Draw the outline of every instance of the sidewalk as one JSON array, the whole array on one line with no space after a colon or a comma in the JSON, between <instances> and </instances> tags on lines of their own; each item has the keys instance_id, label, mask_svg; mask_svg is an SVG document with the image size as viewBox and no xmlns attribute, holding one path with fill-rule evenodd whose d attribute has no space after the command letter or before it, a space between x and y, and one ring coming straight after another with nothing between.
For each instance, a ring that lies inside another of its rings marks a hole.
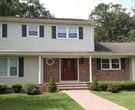
<instances>
[{"instance_id":1,"label":"sidewalk","mask_svg":"<svg viewBox=\"0 0 135 110\"><path fill-rule=\"evenodd\" d=\"M90 90L69 90L65 91L61 91L63 92L70 96L73 99L78 103L86 110L129 110L117 104L111 102L98 96L97 96L89 91Z\"/></svg>"}]
</instances>

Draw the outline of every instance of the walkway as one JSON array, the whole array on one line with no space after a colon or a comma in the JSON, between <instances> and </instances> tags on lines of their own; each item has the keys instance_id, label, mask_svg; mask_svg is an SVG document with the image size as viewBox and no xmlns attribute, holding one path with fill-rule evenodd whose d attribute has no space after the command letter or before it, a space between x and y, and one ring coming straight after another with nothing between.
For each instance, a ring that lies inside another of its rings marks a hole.
<instances>
[{"instance_id":1,"label":"walkway","mask_svg":"<svg viewBox=\"0 0 135 110\"><path fill-rule=\"evenodd\" d=\"M78 103L86 110L129 110L121 106L111 102L98 96L97 96L89 91L90 90L69 90L65 91L61 91L65 93L71 97Z\"/></svg>"}]
</instances>

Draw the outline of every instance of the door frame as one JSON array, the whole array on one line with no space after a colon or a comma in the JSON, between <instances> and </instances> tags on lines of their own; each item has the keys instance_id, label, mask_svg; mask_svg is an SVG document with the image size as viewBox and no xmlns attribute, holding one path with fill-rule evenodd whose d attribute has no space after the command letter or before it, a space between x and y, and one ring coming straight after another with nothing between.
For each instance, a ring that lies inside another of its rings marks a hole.
<instances>
[{"instance_id":1,"label":"door frame","mask_svg":"<svg viewBox=\"0 0 135 110\"><path fill-rule=\"evenodd\" d=\"M69 83L72 82L70 83L75 82L79 82L79 58L59 58L59 76L60 82L64 82L67 83L65 82ZM61 59L77 59L77 80L65 80L67 81L62 80L61 75L62 73L61 68L62 70L61 65Z\"/></svg>"}]
</instances>

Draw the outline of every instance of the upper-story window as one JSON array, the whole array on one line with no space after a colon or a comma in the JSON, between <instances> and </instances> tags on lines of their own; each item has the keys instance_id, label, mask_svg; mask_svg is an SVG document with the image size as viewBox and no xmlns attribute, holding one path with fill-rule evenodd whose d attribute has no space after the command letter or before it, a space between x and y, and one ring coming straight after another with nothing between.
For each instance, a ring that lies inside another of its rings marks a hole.
<instances>
[{"instance_id":1,"label":"upper-story window","mask_svg":"<svg viewBox=\"0 0 135 110\"><path fill-rule=\"evenodd\" d=\"M61 26L57 27L57 38L60 39L77 39L78 37L78 28L76 27L68 27L64 26Z\"/></svg>"},{"instance_id":2,"label":"upper-story window","mask_svg":"<svg viewBox=\"0 0 135 110\"><path fill-rule=\"evenodd\" d=\"M28 37L39 37L39 26L35 25L28 25Z\"/></svg>"}]
</instances>

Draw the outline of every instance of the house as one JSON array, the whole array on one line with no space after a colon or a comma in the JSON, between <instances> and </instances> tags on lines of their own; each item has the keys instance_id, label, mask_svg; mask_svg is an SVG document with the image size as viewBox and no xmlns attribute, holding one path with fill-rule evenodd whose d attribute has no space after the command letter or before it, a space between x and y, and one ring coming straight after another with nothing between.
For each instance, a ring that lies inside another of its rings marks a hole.
<instances>
[{"instance_id":1,"label":"house","mask_svg":"<svg viewBox=\"0 0 135 110\"><path fill-rule=\"evenodd\" d=\"M135 43L104 43L94 44L94 27L89 20L75 19L66 19L54 18L50 19L36 18L30 18L8 17L0 17L0 82L7 83L5 84L11 85L16 82L22 83L23 84L27 82L33 82L39 84L47 83L52 75L58 83L69 83L73 82L77 83L86 82L91 82L93 77L95 77L99 80L103 80L112 81L112 80L119 81L124 81L135 80Z\"/></svg>"}]
</instances>

